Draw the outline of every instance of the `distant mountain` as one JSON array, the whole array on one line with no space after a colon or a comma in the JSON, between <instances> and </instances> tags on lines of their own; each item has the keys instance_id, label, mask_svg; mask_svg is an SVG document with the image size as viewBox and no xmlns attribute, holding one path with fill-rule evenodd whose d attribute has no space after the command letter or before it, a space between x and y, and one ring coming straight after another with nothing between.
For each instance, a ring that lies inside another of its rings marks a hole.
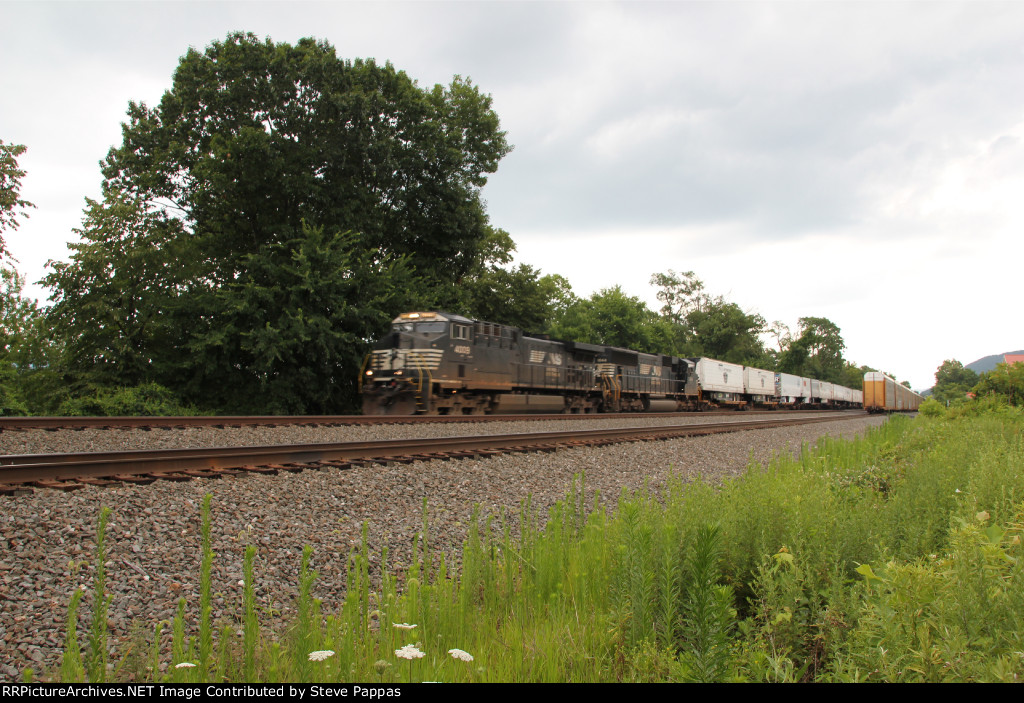
<instances>
[{"instance_id":1,"label":"distant mountain","mask_svg":"<svg viewBox=\"0 0 1024 703\"><path fill-rule=\"evenodd\" d=\"M1024 354L1024 349L1017 351L1010 351L1000 354L987 356L965 365L965 368L970 369L979 374L993 370L998 363L1003 363L1003 359L1006 354ZM931 396L933 387L923 391L918 391L923 397L927 397Z\"/></svg>"},{"instance_id":2,"label":"distant mountain","mask_svg":"<svg viewBox=\"0 0 1024 703\"><path fill-rule=\"evenodd\" d=\"M965 367L974 371L979 374L993 370L998 363L1002 363L1005 354L1024 354L1024 350L1010 351L996 355L987 356L965 365Z\"/></svg>"}]
</instances>

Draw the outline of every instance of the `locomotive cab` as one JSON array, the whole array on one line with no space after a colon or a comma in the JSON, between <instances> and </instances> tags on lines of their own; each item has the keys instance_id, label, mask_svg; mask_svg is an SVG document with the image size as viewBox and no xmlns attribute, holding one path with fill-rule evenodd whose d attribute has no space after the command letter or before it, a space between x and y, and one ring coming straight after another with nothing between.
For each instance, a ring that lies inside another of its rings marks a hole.
<instances>
[{"instance_id":1,"label":"locomotive cab","mask_svg":"<svg viewBox=\"0 0 1024 703\"><path fill-rule=\"evenodd\" d=\"M405 348L415 348L416 342L435 340L445 335L448 331L449 326L448 321L442 318L438 320L436 315L432 313L404 313L401 317L392 322L391 333L396 336L395 341L405 340ZM428 319L418 319L422 315L430 315ZM410 319L405 316L418 316ZM380 347L380 343L376 346Z\"/></svg>"},{"instance_id":2,"label":"locomotive cab","mask_svg":"<svg viewBox=\"0 0 1024 703\"><path fill-rule=\"evenodd\" d=\"M392 321L390 333L376 344L373 351L366 357L361 374L361 389L364 399L364 414L412 414L428 412L433 378L440 366L449 342L452 323L445 315L434 312L403 313Z\"/></svg>"}]
</instances>

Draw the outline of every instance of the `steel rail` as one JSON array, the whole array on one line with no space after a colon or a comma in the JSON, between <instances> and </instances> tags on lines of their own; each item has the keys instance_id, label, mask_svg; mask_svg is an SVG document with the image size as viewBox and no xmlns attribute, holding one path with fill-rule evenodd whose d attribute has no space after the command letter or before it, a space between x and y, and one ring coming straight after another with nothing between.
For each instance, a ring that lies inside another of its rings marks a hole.
<instances>
[{"instance_id":1,"label":"steel rail","mask_svg":"<svg viewBox=\"0 0 1024 703\"><path fill-rule=\"evenodd\" d=\"M282 416L60 416L0 417L0 432L38 429L49 430L76 430L89 428L112 429L180 429L190 427L216 427L321 425L332 426L389 424L442 423L469 423L503 421L643 418L662 417L692 417L696 415L736 414L734 409L699 412L643 413L541 414L459 415L364 416L360 415ZM849 410L820 410L806 409L795 412L840 413ZM753 410L746 414L770 414L793 411Z\"/></svg>"},{"instance_id":2,"label":"steel rail","mask_svg":"<svg viewBox=\"0 0 1024 703\"><path fill-rule=\"evenodd\" d=\"M658 427L647 426L517 434L385 440L368 442L275 445L262 447L221 447L58 454L12 455L0 456L0 484L16 485L35 482L136 475L167 475L175 473L287 465L313 465L323 462L344 462L391 459L402 457L441 458L446 455L474 452L496 452L519 451L597 443L606 443L710 434L848 419L863 417L864 412L841 417L781 418L735 422L716 422Z\"/></svg>"}]
</instances>

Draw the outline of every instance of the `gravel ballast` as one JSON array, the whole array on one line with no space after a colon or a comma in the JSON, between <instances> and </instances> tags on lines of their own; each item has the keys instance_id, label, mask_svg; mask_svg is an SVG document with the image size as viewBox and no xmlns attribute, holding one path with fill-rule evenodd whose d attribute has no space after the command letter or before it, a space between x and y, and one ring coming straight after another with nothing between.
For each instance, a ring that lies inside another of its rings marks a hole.
<instances>
[{"instance_id":1,"label":"gravel ballast","mask_svg":"<svg viewBox=\"0 0 1024 703\"><path fill-rule=\"evenodd\" d=\"M92 589L96 524L102 506L112 509L107 531L110 646L123 654L133 622L151 637L157 621L172 619L179 597L186 597L190 621L197 620L201 553L200 508L205 494L212 494L213 620L240 613L243 553L249 543L258 548L255 572L257 600L289 616L304 545L313 546L313 567L320 573L313 591L326 613L338 610L344 590L345 568L350 550L359 544L363 522L367 523L369 551L374 563L388 544L390 565L407 565L427 500L433 546L452 554L458 549L476 504L487 514L516 513L527 494L540 515L566 494L576 474L585 473L588 500L597 491L612 508L623 487L660 486L671 473L715 480L745 472L751 454L763 465L777 452L793 452L824 435L852 436L884 421L881 417L862 417L818 424L681 439L573 449L550 453L508 454L484 458L261 475L253 474L218 479L85 488L72 492L37 490L27 495L1 496L0 572L0 681L18 680L27 666L40 676L58 668L64 643L67 606L74 588ZM289 443L537 431L538 422L502 422L458 427L431 425L325 428L256 428L132 431L31 432L3 433L0 444L2 454L185 446ZM79 637L82 642L92 602L88 592L80 609ZM551 430L567 428L559 421Z\"/></svg>"},{"instance_id":2,"label":"gravel ballast","mask_svg":"<svg viewBox=\"0 0 1024 703\"><path fill-rule=\"evenodd\" d=\"M180 429L110 430L88 428L64 431L33 430L0 432L0 455L132 450L314 443L352 442L475 435L489 435L644 426L657 426L761 420L782 417L820 416L821 412L752 413L738 412L718 414L690 414L665 417L645 417L641 415L622 417L595 416L548 420L513 419L475 423L431 423L342 426L259 426L215 428L211 427L193 427Z\"/></svg>"}]
</instances>

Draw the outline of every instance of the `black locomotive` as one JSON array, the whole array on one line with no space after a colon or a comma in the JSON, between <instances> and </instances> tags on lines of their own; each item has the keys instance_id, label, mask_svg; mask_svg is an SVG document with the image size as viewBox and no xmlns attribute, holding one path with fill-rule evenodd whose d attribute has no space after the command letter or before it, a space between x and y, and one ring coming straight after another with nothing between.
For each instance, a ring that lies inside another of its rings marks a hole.
<instances>
[{"instance_id":1,"label":"black locomotive","mask_svg":"<svg viewBox=\"0 0 1024 703\"><path fill-rule=\"evenodd\" d=\"M395 318L390 332L364 360L360 382L364 415L551 413L579 413L697 409L701 404L692 360L616 348L527 336L520 329L441 312L410 312Z\"/></svg>"}]
</instances>

